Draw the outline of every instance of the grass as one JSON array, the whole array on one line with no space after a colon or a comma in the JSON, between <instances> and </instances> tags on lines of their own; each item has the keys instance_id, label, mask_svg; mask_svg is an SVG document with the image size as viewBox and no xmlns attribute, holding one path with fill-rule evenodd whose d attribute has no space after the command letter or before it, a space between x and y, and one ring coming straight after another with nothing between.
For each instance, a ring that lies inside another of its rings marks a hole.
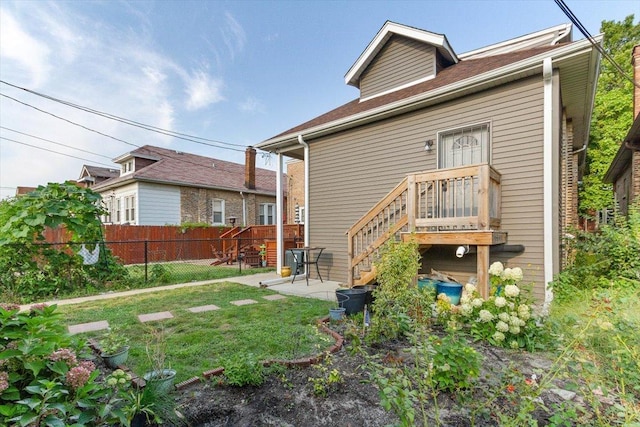
<instances>
[{"instance_id":1,"label":"grass","mask_svg":"<svg viewBox=\"0 0 640 427\"><path fill-rule=\"evenodd\" d=\"M220 279L275 271L275 268L244 268L240 272L237 266L215 266L185 263L158 263L149 265L147 273L149 286L154 286L160 284L174 284L191 282L196 281ZM139 283L144 282L145 272L144 265L132 265L126 267L130 275L129 282Z\"/></svg>"},{"instance_id":2,"label":"grass","mask_svg":"<svg viewBox=\"0 0 640 427\"><path fill-rule=\"evenodd\" d=\"M314 324L316 319L326 314L331 303L321 300L288 296L283 300L269 301L262 298L276 293L272 291L228 282L208 285L158 292L120 299L105 300L58 307L68 325L103 320L107 320L112 328L117 328L130 339L130 355L127 365L140 376L151 366L145 351L146 344L152 337L154 328L162 330L166 341L166 361L177 373L177 382L196 376L201 376L202 372L221 366L221 361L232 358L236 355L253 354L257 360L276 358L296 358L322 351L330 345L331 339L318 331ZM170 310L174 318L156 322L140 323L137 318L138 314L150 313ZM197 313L192 313L186 308L210 304L218 306L220 310ZM238 307L229 302L243 299L253 299L258 303ZM98 338L102 332L95 332L86 336Z\"/></svg>"}]
</instances>

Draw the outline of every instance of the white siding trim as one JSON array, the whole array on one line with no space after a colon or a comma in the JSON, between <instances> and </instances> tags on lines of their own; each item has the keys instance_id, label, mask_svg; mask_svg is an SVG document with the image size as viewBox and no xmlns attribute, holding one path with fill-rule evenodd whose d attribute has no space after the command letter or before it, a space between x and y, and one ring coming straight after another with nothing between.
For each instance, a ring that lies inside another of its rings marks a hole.
<instances>
[{"instance_id":1,"label":"white siding trim","mask_svg":"<svg viewBox=\"0 0 640 427\"><path fill-rule=\"evenodd\" d=\"M544 118L543 131L543 191L544 209L543 214L544 222L543 226L544 234L544 271L545 291L544 308L546 312L553 298L553 292L549 285L553 278L553 260L554 256L553 239L553 125L553 89L553 70L551 58L545 58L543 62L543 73L544 109L543 114Z\"/></svg>"},{"instance_id":2,"label":"white siding trim","mask_svg":"<svg viewBox=\"0 0 640 427\"><path fill-rule=\"evenodd\" d=\"M283 264L283 220L283 185L282 181L283 171L283 155L278 152L277 157L276 193L276 238L277 260L276 266L277 268L277 273L280 275Z\"/></svg>"}]
</instances>

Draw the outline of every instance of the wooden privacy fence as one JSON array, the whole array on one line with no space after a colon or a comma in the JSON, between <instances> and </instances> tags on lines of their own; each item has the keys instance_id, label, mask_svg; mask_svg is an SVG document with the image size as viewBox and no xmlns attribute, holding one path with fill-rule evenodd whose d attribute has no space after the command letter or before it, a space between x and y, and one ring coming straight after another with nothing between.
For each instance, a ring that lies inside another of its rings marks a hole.
<instances>
[{"instance_id":1,"label":"wooden privacy fence","mask_svg":"<svg viewBox=\"0 0 640 427\"><path fill-rule=\"evenodd\" d=\"M263 244L267 245L268 265L275 266L275 255L276 225L251 226L244 229L227 227L184 228L179 226L143 226L121 225L103 225L103 240L113 255L119 258L123 264L138 264L150 262L165 262L185 260L197 260L214 258L221 254L230 254L234 260L237 254L250 247L258 247ZM291 247L295 247L297 241L301 241L304 230L303 225L284 225L283 232L286 243ZM46 229L44 236L47 243L61 244L69 242L70 236L64 228ZM94 250L89 244L88 250Z\"/></svg>"}]
</instances>

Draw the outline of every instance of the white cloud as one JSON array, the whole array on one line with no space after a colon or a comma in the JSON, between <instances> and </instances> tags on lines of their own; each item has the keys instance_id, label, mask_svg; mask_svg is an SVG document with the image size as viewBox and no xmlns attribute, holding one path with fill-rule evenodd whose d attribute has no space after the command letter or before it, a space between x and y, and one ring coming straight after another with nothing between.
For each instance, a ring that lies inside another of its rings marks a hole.
<instances>
[{"instance_id":1,"label":"white cloud","mask_svg":"<svg viewBox=\"0 0 640 427\"><path fill-rule=\"evenodd\" d=\"M50 70L49 57L51 49L28 33L8 10L3 7L0 11L0 44L0 63L4 63L0 68L3 75L7 74L12 75L24 75L25 70L28 75L30 85L36 87L40 86L44 81ZM5 65L8 61L16 62L14 68Z\"/></svg>"},{"instance_id":2,"label":"white cloud","mask_svg":"<svg viewBox=\"0 0 640 427\"><path fill-rule=\"evenodd\" d=\"M235 55L243 51L246 40L246 34L243 27L240 24L228 11L225 15L225 23L220 29L225 45L226 45L232 60L235 59Z\"/></svg>"},{"instance_id":3,"label":"white cloud","mask_svg":"<svg viewBox=\"0 0 640 427\"><path fill-rule=\"evenodd\" d=\"M241 111L252 113L264 113L265 109L264 104L257 99L253 97L249 97L239 104L239 107Z\"/></svg>"},{"instance_id":4,"label":"white cloud","mask_svg":"<svg viewBox=\"0 0 640 427\"><path fill-rule=\"evenodd\" d=\"M220 101L224 99L221 93L223 83L221 80L213 78L201 70L195 72L186 79L186 91L188 99L187 98L186 106L188 110L197 110L205 107L209 105Z\"/></svg>"}]
</instances>

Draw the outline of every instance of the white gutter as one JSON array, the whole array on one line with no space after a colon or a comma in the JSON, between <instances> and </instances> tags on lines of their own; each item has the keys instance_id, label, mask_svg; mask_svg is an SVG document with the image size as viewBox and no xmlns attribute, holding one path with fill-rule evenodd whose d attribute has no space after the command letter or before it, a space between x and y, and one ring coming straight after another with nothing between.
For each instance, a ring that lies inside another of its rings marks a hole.
<instances>
[{"instance_id":1,"label":"white gutter","mask_svg":"<svg viewBox=\"0 0 640 427\"><path fill-rule=\"evenodd\" d=\"M553 280L553 206L552 200L553 196L553 115L554 111L553 100L553 71L552 60L550 57L543 60L543 171L543 253L544 275L545 293L543 310L547 314L553 297L553 293L549 283Z\"/></svg>"},{"instance_id":2,"label":"white gutter","mask_svg":"<svg viewBox=\"0 0 640 427\"><path fill-rule=\"evenodd\" d=\"M302 134L298 134L298 143L304 147L304 246L307 247L310 245L309 232L309 145L304 140Z\"/></svg>"}]
</instances>

